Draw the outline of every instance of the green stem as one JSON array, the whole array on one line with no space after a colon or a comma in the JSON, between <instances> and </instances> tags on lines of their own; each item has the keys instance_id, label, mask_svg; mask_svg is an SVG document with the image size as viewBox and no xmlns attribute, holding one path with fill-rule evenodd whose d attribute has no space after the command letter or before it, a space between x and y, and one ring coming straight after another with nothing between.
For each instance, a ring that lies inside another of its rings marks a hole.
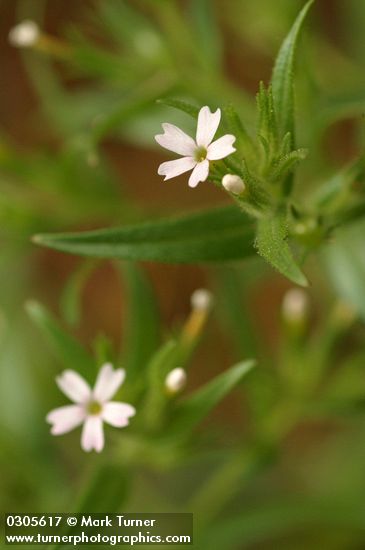
<instances>
[{"instance_id":1,"label":"green stem","mask_svg":"<svg viewBox=\"0 0 365 550\"><path fill-rule=\"evenodd\" d=\"M196 514L199 520L199 526L202 528L213 520L229 501L237 494L238 490L242 489L244 482L251 478L255 473L265 466L271 453L268 453L268 449L256 445L251 448L236 454L221 467L203 486L192 499L188 504L186 508Z\"/></svg>"}]
</instances>

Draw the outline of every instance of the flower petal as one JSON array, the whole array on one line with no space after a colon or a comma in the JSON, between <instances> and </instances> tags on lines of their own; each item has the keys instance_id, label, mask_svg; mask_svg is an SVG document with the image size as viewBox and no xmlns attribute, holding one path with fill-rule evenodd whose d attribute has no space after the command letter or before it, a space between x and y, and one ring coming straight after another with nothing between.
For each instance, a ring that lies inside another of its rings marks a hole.
<instances>
[{"instance_id":1,"label":"flower petal","mask_svg":"<svg viewBox=\"0 0 365 550\"><path fill-rule=\"evenodd\" d=\"M211 142L216 132L220 122L221 116L221 112L218 108L215 113L211 112L208 106L204 106L200 111L198 117L196 140L198 146L207 147Z\"/></svg>"},{"instance_id":2,"label":"flower petal","mask_svg":"<svg viewBox=\"0 0 365 550\"><path fill-rule=\"evenodd\" d=\"M89 416L86 420L83 427L81 438L81 446L84 451L89 452L93 449L100 453L104 446L104 436L103 425L101 417L96 415L94 416Z\"/></svg>"},{"instance_id":3,"label":"flower petal","mask_svg":"<svg viewBox=\"0 0 365 550\"><path fill-rule=\"evenodd\" d=\"M155 136L155 140L163 147L169 150L182 155L187 156L192 156L196 148L196 145L193 139L180 129L174 125L169 123L163 123L162 126L165 133L161 134Z\"/></svg>"},{"instance_id":4,"label":"flower petal","mask_svg":"<svg viewBox=\"0 0 365 550\"><path fill-rule=\"evenodd\" d=\"M71 370L66 370L61 373L61 375L55 378L58 386L65 395L71 400L77 403L84 403L89 400L91 394L91 390L89 386L85 380L75 371Z\"/></svg>"},{"instance_id":5,"label":"flower petal","mask_svg":"<svg viewBox=\"0 0 365 550\"><path fill-rule=\"evenodd\" d=\"M125 371L122 369L113 370L113 366L109 363L105 363L102 367L99 372L94 388L93 393L93 398L97 401L102 403L108 401L116 392L119 388L123 382L125 377Z\"/></svg>"},{"instance_id":6,"label":"flower petal","mask_svg":"<svg viewBox=\"0 0 365 550\"><path fill-rule=\"evenodd\" d=\"M232 145L236 139L234 135L226 134L210 144L207 150L207 156L208 160L218 160L224 158L229 155L235 152L236 150Z\"/></svg>"},{"instance_id":7,"label":"flower petal","mask_svg":"<svg viewBox=\"0 0 365 550\"><path fill-rule=\"evenodd\" d=\"M189 179L189 186L191 187L195 187L197 186L199 182L204 181L207 179L209 172L209 164L208 160L204 160L196 165Z\"/></svg>"},{"instance_id":8,"label":"flower petal","mask_svg":"<svg viewBox=\"0 0 365 550\"><path fill-rule=\"evenodd\" d=\"M68 432L72 430L83 422L85 418L85 413L84 408L78 405L70 405L58 408L57 408L49 412L45 420L52 425L51 430L51 434L56 435L60 435Z\"/></svg>"},{"instance_id":9,"label":"flower petal","mask_svg":"<svg viewBox=\"0 0 365 550\"><path fill-rule=\"evenodd\" d=\"M134 407L126 403L116 402L110 402L105 404L103 408L102 416L103 420L113 426L118 427L123 427L129 425L129 418L135 415L136 411Z\"/></svg>"},{"instance_id":10,"label":"flower petal","mask_svg":"<svg viewBox=\"0 0 365 550\"><path fill-rule=\"evenodd\" d=\"M190 170L196 166L197 162L191 157L183 157L183 158L175 160L162 163L159 167L158 172L159 175L163 175L165 176L164 180L167 180L177 176Z\"/></svg>"}]
</instances>

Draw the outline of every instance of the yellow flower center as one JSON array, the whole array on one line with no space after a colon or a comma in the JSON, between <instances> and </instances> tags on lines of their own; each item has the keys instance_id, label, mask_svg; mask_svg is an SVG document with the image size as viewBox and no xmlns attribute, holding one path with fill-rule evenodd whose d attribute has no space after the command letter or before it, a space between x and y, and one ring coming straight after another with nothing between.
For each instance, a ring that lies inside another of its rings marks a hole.
<instances>
[{"instance_id":1,"label":"yellow flower center","mask_svg":"<svg viewBox=\"0 0 365 550\"><path fill-rule=\"evenodd\" d=\"M197 162L201 162L205 160L207 155L207 149L204 147L197 147L196 151L195 149L195 153L194 157Z\"/></svg>"},{"instance_id":2,"label":"yellow flower center","mask_svg":"<svg viewBox=\"0 0 365 550\"><path fill-rule=\"evenodd\" d=\"M102 405L99 403L95 401L90 401L87 406L87 410L88 414L93 415L99 415L102 409Z\"/></svg>"}]
</instances>

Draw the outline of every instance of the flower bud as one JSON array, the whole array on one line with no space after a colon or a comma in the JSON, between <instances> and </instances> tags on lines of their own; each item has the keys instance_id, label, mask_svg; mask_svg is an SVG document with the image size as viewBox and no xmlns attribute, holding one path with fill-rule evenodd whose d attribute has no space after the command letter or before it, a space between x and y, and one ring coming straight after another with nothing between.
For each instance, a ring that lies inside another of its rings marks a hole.
<instances>
[{"instance_id":1,"label":"flower bud","mask_svg":"<svg viewBox=\"0 0 365 550\"><path fill-rule=\"evenodd\" d=\"M192 309L202 311L208 311L211 307L213 302L213 298L211 292L206 289L196 289L191 296L191 305Z\"/></svg>"},{"instance_id":2,"label":"flower bud","mask_svg":"<svg viewBox=\"0 0 365 550\"><path fill-rule=\"evenodd\" d=\"M34 21L30 20L25 20L14 27L9 31L8 37L9 43L13 46L23 48L32 47L38 40L40 36L40 31L38 25Z\"/></svg>"},{"instance_id":3,"label":"flower bud","mask_svg":"<svg viewBox=\"0 0 365 550\"><path fill-rule=\"evenodd\" d=\"M172 394L175 394L181 391L185 387L187 379L186 373L183 368L176 368L169 372L165 380L165 386L168 392Z\"/></svg>"},{"instance_id":4,"label":"flower bud","mask_svg":"<svg viewBox=\"0 0 365 550\"><path fill-rule=\"evenodd\" d=\"M303 321L307 317L309 306L308 297L307 293L303 290L298 288L293 288L286 292L282 304L282 313L284 320L290 323L294 323Z\"/></svg>"},{"instance_id":5,"label":"flower bud","mask_svg":"<svg viewBox=\"0 0 365 550\"><path fill-rule=\"evenodd\" d=\"M230 174L226 174L222 179L222 184L223 186L228 192L239 195L239 194L243 193L246 187L243 181L238 175Z\"/></svg>"}]
</instances>

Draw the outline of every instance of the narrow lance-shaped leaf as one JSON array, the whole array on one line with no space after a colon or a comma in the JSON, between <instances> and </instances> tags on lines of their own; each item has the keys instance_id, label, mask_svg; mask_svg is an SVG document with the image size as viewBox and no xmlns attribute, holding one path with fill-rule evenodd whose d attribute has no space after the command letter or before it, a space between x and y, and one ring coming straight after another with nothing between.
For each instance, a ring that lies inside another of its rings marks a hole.
<instances>
[{"instance_id":1,"label":"narrow lance-shaped leaf","mask_svg":"<svg viewBox=\"0 0 365 550\"><path fill-rule=\"evenodd\" d=\"M195 35L199 40L197 53L200 54L201 59L205 66L208 65L213 69L219 69L222 56L222 41L217 22L217 18L214 12L214 4L209 0L192 0L189 5L193 27L195 31Z\"/></svg>"},{"instance_id":2,"label":"narrow lance-shaped leaf","mask_svg":"<svg viewBox=\"0 0 365 550\"><path fill-rule=\"evenodd\" d=\"M202 388L198 390L191 396L187 398L178 405L176 409L175 414L168 429L170 433L177 436L187 434L225 397L231 391L239 384L244 377L255 365L255 360L247 360L237 364L208 383Z\"/></svg>"},{"instance_id":3,"label":"narrow lance-shaped leaf","mask_svg":"<svg viewBox=\"0 0 365 550\"><path fill-rule=\"evenodd\" d=\"M264 139L272 149L277 147L277 125L276 114L274 104L272 88L270 86L267 90L261 81L259 91L256 98L259 115L258 128L258 133L259 137Z\"/></svg>"},{"instance_id":4,"label":"narrow lance-shaped leaf","mask_svg":"<svg viewBox=\"0 0 365 550\"><path fill-rule=\"evenodd\" d=\"M123 342L123 356L121 361L128 374L128 380L137 376L141 376L145 369L150 357L156 349L158 345L159 335L159 321L157 307L151 287L145 275L137 266L128 264L122 267L127 292L128 308L129 314Z\"/></svg>"},{"instance_id":5,"label":"narrow lance-shaped leaf","mask_svg":"<svg viewBox=\"0 0 365 550\"><path fill-rule=\"evenodd\" d=\"M296 166L301 160L305 159L307 155L307 151L304 149L299 149L293 151L282 157L276 166L274 166L270 178L273 182L277 181L284 177L294 170Z\"/></svg>"},{"instance_id":6,"label":"narrow lance-shaped leaf","mask_svg":"<svg viewBox=\"0 0 365 550\"><path fill-rule=\"evenodd\" d=\"M81 314L81 304L82 290L85 283L92 270L96 265L94 260L88 260L90 261L83 262L76 270L69 279L62 293L60 306L65 320L71 326L76 326L80 322Z\"/></svg>"},{"instance_id":7,"label":"narrow lance-shaped leaf","mask_svg":"<svg viewBox=\"0 0 365 550\"><path fill-rule=\"evenodd\" d=\"M302 286L307 286L307 279L301 271L293 257L291 250L287 242L287 229L285 220L279 216L277 217L270 217L259 220L258 225L256 244L259 254L264 258L275 268L286 277L293 282Z\"/></svg>"},{"instance_id":8,"label":"narrow lance-shaped leaf","mask_svg":"<svg viewBox=\"0 0 365 550\"><path fill-rule=\"evenodd\" d=\"M135 89L135 93L128 100L124 99L115 104L113 108L109 108L105 115L98 118L92 130L91 141L95 147L105 136L111 133L119 131L127 121L131 120L150 107L162 95L168 92L169 88L167 84L163 82L154 83L149 86L145 85Z\"/></svg>"},{"instance_id":9,"label":"narrow lance-shaped leaf","mask_svg":"<svg viewBox=\"0 0 365 550\"><path fill-rule=\"evenodd\" d=\"M348 197L350 191L353 184L359 180L364 182L365 176L365 154L362 154L359 158L341 170L336 172L333 176L314 191L312 199L317 208L325 209L329 212L339 210Z\"/></svg>"},{"instance_id":10,"label":"narrow lance-shaped leaf","mask_svg":"<svg viewBox=\"0 0 365 550\"><path fill-rule=\"evenodd\" d=\"M147 375L148 387L141 416L145 418L144 422L146 426L153 430L160 427L163 417L163 411L168 399L165 389L165 380L168 373L174 368L178 366L179 350L178 342L174 340L169 340L153 355L147 366Z\"/></svg>"},{"instance_id":11,"label":"narrow lance-shaped leaf","mask_svg":"<svg viewBox=\"0 0 365 550\"><path fill-rule=\"evenodd\" d=\"M102 513L106 510L119 510L129 495L131 482L131 473L126 471L118 465L110 464L100 463L93 473L85 479L85 484L79 496L76 500L76 504L71 504L71 510L74 515L78 514L82 515L88 513ZM76 533L76 528L69 526L66 523L60 533L61 536L69 536ZM49 550L66 550L76 547L71 544L56 544L50 546Z\"/></svg>"},{"instance_id":12,"label":"narrow lance-shaped leaf","mask_svg":"<svg viewBox=\"0 0 365 550\"><path fill-rule=\"evenodd\" d=\"M217 297L218 307L221 307L221 315L222 321L225 325L227 332L230 336L237 351L242 355L256 355L257 344L253 328L252 321L249 314L248 299L250 294L252 274L247 273L247 269L239 271L230 267L222 268L217 273L217 285L218 283ZM255 270L255 283L257 279L256 270Z\"/></svg>"},{"instance_id":13,"label":"narrow lance-shaped leaf","mask_svg":"<svg viewBox=\"0 0 365 550\"><path fill-rule=\"evenodd\" d=\"M48 343L57 357L64 365L67 368L75 369L87 378L90 378L90 374L95 372L95 366L93 358L85 351L83 347L66 332L61 327L51 314L38 302L31 300L26 303L26 310L31 318L40 329Z\"/></svg>"},{"instance_id":14,"label":"narrow lance-shaped leaf","mask_svg":"<svg viewBox=\"0 0 365 550\"><path fill-rule=\"evenodd\" d=\"M221 208L192 214L177 218L112 229L105 229L81 233L51 234L38 235L34 237L34 242L57 250L91 257L133 260L145 260L176 263L183 263L239 260L253 255L254 228L251 220L235 206Z\"/></svg>"},{"instance_id":15,"label":"narrow lance-shaped leaf","mask_svg":"<svg viewBox=\"0 0 365 550\"><path fill-rule=\"evenodd\" d=\"M363 86L362 86L348 92L331 94L331 95L325 97L321 97L314 114L316 117L315 125L316 137L318 141L322 139L323 133L329 127L336 121L351 118L356 118L362 115L364 111L364 103L365 91ZM345 82L345 76L341 77Z\"/></svg>"},{"instance_id":16,"label":"narrow lance-shaped leaf","mask_svg":"<svg viewBox=\"0 0 365 550\"><path fill-rule=\"evenodd\" d=\"M309 0L300 12L289 33L283 43L278 54L274 67L271 81L275 104L275 108L280 135L284 136L287 132L291 133L293 145L294 147L294 135L295 131L294 124L294 99L293 78L295 54L297 44L303 22L314 0Z\"/></svg>"}]
</instances>

